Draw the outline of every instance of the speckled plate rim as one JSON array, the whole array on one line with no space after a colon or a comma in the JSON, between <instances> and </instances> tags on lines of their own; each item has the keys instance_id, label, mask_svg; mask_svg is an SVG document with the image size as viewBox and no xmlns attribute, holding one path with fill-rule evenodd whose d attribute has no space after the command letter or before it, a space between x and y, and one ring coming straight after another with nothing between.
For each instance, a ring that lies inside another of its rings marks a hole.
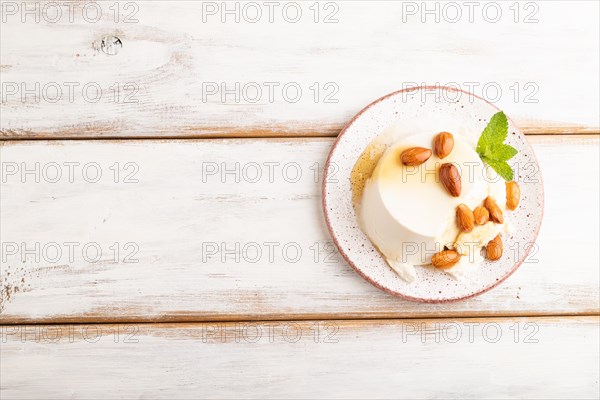
<instances>
[{"instance_id":1,"label":"speckled plate rim","mask_svg":"<svg viewBox=\"0 0 600 400\"><path fill-rule=\"evenodd\" d=\"M321 189L321 201L326 225L336 247L346 262L364 279L377 288L389 294L414 302L437 304L455 302L472 298L487 292L501 284L513 274L523 263L533 249L533 245L527 248L519 259L507 273L492 284L480 290L464 296L453 297L442 299L430 299L412 296L387 288L363 272L352 260L340 244L337 235L332 227L327 206L327 179L323 179ZM467 91L452 87L436 85L428 85L426 86L418 86L395 91L383 96L372 102L359 111L341 130L329 153L323 169L323 177L327 176L335 149L347 131L355 122L359 118L368 110L377 104L391 97L404 93L408 93L421 90L439 90L453 92L459 92L473 97L486 103L495 109L501 111L498 107L481 97ZM538 171L539 176L541 215L533 231L533 240L536 241L540 230L543 219L545 207L545 197L543 179L541 168ZM510 117L507 116L513 126L516 127L527 141L526 137ZM539 163L533 150L531 154L533 160L539 167Z\"/></svg>"}]
</instances>

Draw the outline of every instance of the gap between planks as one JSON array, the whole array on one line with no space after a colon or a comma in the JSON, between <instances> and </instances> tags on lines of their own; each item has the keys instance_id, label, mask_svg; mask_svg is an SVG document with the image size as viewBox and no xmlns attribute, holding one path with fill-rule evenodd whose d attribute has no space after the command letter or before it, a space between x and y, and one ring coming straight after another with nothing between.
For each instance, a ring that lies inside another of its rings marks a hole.
<instances>
[{"instance_id":1,"label":"gap between planks","mask_svg":"<svg viewBox=\"0 0 600 400\"><path fill-rule=\"evenodd\" d=\"M205 319L196 316L189 317L174 315L163 316L159 319L143 318L126 318L116 319L112 317L94 316L94 315L74 317L55 317L37 320L12 318L8 321L0 321L0 327L16 326L57 325L105 325L109 326L123 324L158 325L183 324L206 324L217 323L221 324L252 323L258 324L265 323L299 322L304 323L316 321L349 322L360 322L376 324L384 322L421 321L450 320L454 321L479 320L491 320L495 321L510 320L517 318L532 318L548 320L567 318L585 318L600 317L600 313L596 311L584 311L576 313L544 313L540 312L494 313L447 312L435 314L414 314L410 316L402 317L392 314L386 316L379 313L375 316L371 316L359 314L336 315L324 314L287 314L279 316L269 315L268 319L253 315L230 317L212 317Z\"/></svg>"},{"instance_id":2,"label":"gap between planks","mask_svg":"<svg viewBox=\"0 0 600 400\"><path fill-rule=\"evenodd\" d=\"M159 142L181 142L203 140L253 140L276 141L299 140L314 141L319 139L326 141L337 138L338 134L327 135L321 132L313 135L295 134L278 134L258 136L246 135L192 135L184 137L175 135L158 137L154 136L136 136L138 137L126 136L92 137L68 137L46 136L11 138L7 138L0 136L0 145L8 145L26 142L68 142L72 141L124 142L148 141ZM550 138L554 137L559 138L579 138L583 139L600 137L600 131L592 132L579 133L575 131L566 131L561 133L541 131L533 133L526 133L526 137L542 137L546 136Z\"/></svg>"},{"instance_id":3,"label":"gap between planks","mask_svg":"<svg viewBox=\"0 0 600 400\"><path fill-rule=\"evenodd\" d=\"M259 131L237 132L230 134L195 134L184 136L179 135L153 136L149 135L143 136L122 136L118 135L104 136L91 136L51 134L33 134L36 136L28 136L31 134L13 136L0 134L0 142L46 141L140 141L144 140L161 141L178 141L212 139L300 139L337 138L342 128L329 131L324 130L302 133L283 133L280 131ZM553 131L545 129L542 127L537 129L523 130L526 136L588 136L592 137L596 136L600 136L600 130L592 129L569 129Z\"/></svg>"}]
</instances>

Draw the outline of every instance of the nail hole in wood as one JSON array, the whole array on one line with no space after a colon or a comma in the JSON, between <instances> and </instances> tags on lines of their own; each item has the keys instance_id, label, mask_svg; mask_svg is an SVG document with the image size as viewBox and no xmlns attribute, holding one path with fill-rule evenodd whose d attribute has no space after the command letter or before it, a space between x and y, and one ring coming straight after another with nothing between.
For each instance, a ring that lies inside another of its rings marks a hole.
<instances>
[{"instance_id":1,"label":"nail hole in wood","mask_svg":"<svg viewBox=\"0 0 600 400\"><path fill-rule=\"evenodd\" d=\"M100 47L103 52L108 55L116 55L121 50L122 46L122 41L118 37L114 36L106 36L101 39Z\"/></svg>"}]
</instances>

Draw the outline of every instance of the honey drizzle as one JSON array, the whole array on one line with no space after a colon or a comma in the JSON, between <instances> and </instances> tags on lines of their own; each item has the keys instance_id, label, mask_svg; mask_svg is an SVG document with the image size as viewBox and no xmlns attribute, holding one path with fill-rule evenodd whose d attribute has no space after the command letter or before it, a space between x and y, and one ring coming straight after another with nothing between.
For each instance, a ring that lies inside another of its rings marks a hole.
<instances>
[{"instance_id":1,"label":"honey drizzle","mask_svg":"<svg viewBox=\"0 0 600 400\"><path fill-rule=\"evenodd\" d=\"M366 183L373 173L380 159L388 146L375 138L365 149L358 158L351 172L350 180L352 191L352 200L355 211L358 215L360 208L360 203Z\"/></svg>"}]
</instances>

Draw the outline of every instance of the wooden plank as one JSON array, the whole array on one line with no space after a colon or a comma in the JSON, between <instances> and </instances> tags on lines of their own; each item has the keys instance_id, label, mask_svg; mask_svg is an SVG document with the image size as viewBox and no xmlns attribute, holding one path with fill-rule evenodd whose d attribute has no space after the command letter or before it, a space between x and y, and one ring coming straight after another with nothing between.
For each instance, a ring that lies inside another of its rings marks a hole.
<instances>
[{"instance_id":1,"label":"wooden plank","mask_svg":"<svg viewBox=\"0 0 600 400\"><path fill-rule=\"evenodd\" d=\"M573 317L565 318L470 319L452 320L323 321L227 324L187 324L3 326L0 369L3 399L59 398L103 398L107 396L122 398L239 398L242 392L244 398L560 398L597 399L599 392L599 317Z\"/></svg>"},{"instance_id":2,"label":"wooden plank","mask_svg":"<svg viewBox=\"0 0 600 400\"><path fill-rule=\"evenodd\" d=\"M515 274L494 290L474 299L451 304L433 305L407 302L379 291L357 275L335 252L322 218L319 174L332 143L332 139L301 139L146 141L41 141L5 142L0 148L3 173L1 192L2 283L0 320L4 323L50 322L190 321L256 319L299 319L498 315L591 314L599 313L599 268L598 251L599 136L531 136L545 181L546 211L535 252ZM56 184L57 171L63 173Z\"/></svg>"},{"instance_id":3,"label":"wooden plank","mask_svg":"<svg viewBox=\"0 0 600 400\"><path fill-rule=\"evenodd\" d=\"M598 1L555 2L488 2L472 7L462 2L364 2L348 1L324 2L282 2L271 11L263 2L243 3L175 1L67 2L57 10L57 2L28 2L4 2L0 41L1 54L2 112L0 136L6 138L156 137L334 135L363 106L392 91L423 84L456 86L493 101L529 133L587 133L599 131L599 50ZM293 24L297 9L301 9L299 20ZM119 38L121 45L106 45ZM258 11L262 17L252 23Z\"/></svg>"}]
</instances>

